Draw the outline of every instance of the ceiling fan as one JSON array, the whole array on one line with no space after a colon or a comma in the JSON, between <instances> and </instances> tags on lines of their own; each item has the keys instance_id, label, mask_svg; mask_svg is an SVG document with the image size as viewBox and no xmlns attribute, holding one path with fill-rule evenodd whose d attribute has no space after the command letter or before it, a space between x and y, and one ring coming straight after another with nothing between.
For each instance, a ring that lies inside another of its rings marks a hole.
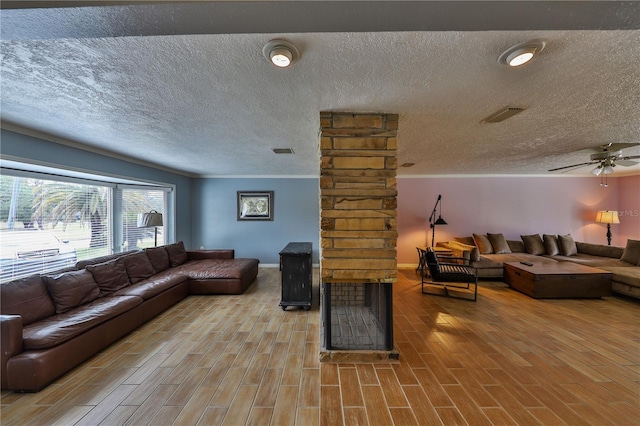
<instances>
[{"instance_id":1,"label":"ceiling fan","mask_svg":"<svg viewBox=\"0 0 640 426\"><path fill-rule=\"evenodd\" d=\"M586 150L591 152L590 161L577 164L550 169L548 171L555 171L562 170L567 171L590 165L596 165L596 167L590 172L596 176L612 174L614 172L614 168L618 165L626 167L633 166L640 162L632 160L636 159L640 159L640 155L624 155L622 151L625 149L640 145L640 143L610 143L603 145Z\"/></svg>"}]
</instances>

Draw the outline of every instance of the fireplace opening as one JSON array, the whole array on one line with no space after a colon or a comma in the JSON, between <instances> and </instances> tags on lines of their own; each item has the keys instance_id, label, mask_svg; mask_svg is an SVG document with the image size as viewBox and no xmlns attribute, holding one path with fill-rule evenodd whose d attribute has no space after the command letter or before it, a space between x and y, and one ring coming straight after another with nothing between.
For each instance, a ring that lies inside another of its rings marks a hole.
<instances>
[{"instance_id":1,"label":"fireplace opening","mask_svg":"<svg viewBox=\"0 0 640 426\"><path fill-rule=\"evenodd\" d=\"M336 283L324 282L322 296L324 345L327 350L378 350L389 351L393 350L392 299L392 290L391 283Z\"/></svg>"}]
</instances>

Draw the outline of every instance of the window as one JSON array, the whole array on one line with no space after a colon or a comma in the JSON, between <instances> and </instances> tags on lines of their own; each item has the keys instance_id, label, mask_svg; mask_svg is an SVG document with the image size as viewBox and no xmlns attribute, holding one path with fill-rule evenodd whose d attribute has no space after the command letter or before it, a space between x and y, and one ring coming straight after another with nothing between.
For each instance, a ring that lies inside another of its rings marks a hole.
<instances>
[{"instance_id":1,"label":"window","mask_svg":"<svg viewBox=\"0 0 640 426\"><path fill-rule=\"evenodd\" d=\"M164 226L160 226L147 228L137 228L137 222L138 214L153 211L157 212L162 214L165 210L164 204L165 202L164 191L160 190L136 189L122 189L123 235L123 246L125 250L129 250L141 248L152 247L156 245L163 245L165 240L164 235Z\"/></svg>"},{"instance_id":2,"label":"window","mask_svg":"<svg viewBox=\"0 0 640 426\"><path fill-rule=\"evenodd\" d=\"M73 266L77 261L118 252L154 246L157 232L157 245L163 245L167 239L164 226L153 228L136 228L137 214L154 210L165 214L170 188L84 180L76 178L3 169L0 178L0 284L36 273L46 273ZM168 224L170 218L163 214L164 223Z\"/></svg>"}]
</instances>

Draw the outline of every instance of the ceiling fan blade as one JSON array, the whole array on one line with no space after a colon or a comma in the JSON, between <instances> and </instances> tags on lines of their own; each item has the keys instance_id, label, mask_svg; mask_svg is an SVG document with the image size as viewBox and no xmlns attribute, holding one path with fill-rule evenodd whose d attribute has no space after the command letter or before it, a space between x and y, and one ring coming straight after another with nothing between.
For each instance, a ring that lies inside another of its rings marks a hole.
<instances>
[{"instance_id":1,"label":"ceiling fan blade","mask_svg":"<svg viewBox=\"0 0 640 426\"><path fill-rule=\"evenodd\" d=\"M617 160L615 164L618 165L626 167L634 166L635 165L640 163L638 161L626 160Z\"/></svg>"},{"instance_id":2,"label":"ceiling fan blade","mask_svg":"<svg viewBox=\"0 0 640 426\"><path fill-rule=\"evenodd\" d=\"M576 164L568 166L559 167L559 168L550 169L547 171L555 171L567 169L582 167L587 165L596 164L593 162L586 162L584 163Z\"/></svg>"},{"instance_id":3,"label":"ceiling fan blade","mask_svg":"<svg viewBox=\"0 0 640 426\"><path fill-rule=\"evenodd\" d=\"M640 143L612 143L605 145L601 145L602 150L613 152L632 147L640 145Z\"/></svg>"},{"instance_id":4,"label":"ceiling fan blade","mask_svg":"<svg viewBox=\"0 0 640 426\"><path fill-rule=\"evenodd\" d=\"M632 156L626 156L620 157L620 160L627 160L636 159L640 159L640 155L636 155Z\"/></svg>"}]
</instances>

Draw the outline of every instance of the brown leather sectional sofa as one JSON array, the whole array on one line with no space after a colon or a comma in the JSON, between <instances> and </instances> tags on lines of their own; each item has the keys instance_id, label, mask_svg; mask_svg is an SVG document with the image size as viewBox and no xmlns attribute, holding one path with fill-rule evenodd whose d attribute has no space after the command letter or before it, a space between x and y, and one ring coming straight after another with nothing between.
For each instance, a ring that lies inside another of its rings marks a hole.
<instances>
[{"instance_id":1,"label":"brown leather sectional sofa","mask_svg":"<svg viewBox=\"0 0 640 426\"><path fill-rule=\"evenodd\" d=\"M1 388L17 391L37 392L70 370L190 294L240 294L254 281L258 272L258 259L234 259L234 250L216 250L186 251L182 242L133 252L117 254L78 262L76 268L45 276L36 275L0 285Z\"/></svg>"}]
</instances>

